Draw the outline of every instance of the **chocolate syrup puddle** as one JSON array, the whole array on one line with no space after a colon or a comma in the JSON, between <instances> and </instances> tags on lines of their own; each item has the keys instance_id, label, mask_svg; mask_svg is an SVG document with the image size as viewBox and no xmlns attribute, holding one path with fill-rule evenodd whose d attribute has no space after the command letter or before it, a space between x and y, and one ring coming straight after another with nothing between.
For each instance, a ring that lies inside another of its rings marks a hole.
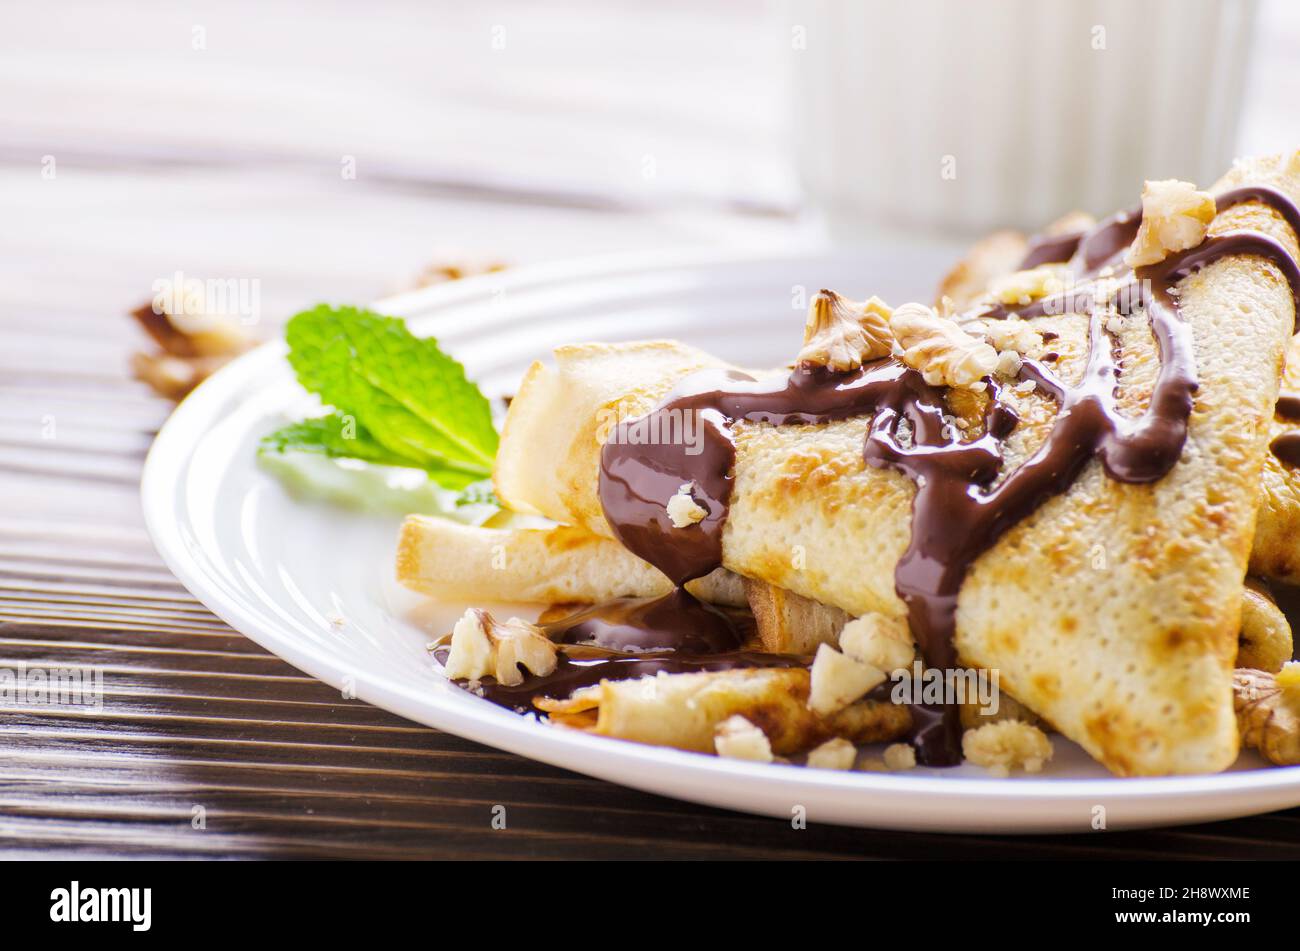
<instances>
[{"instance_id":1,"label":"chocolate syrup puddle","mask_svg":"<svg viewBox=\"0 0 1300 951\"><path fill-rule=\"evenodd\" d=\"M667 595L655 598L623 598L586 608L568 617L541 627L558 644L595 647L627 653L666 651L692 655L719 654L737 651L753 633L753 618L737 612L729 612L700 601L679 586Z\"/></svg>"}]
</instances>

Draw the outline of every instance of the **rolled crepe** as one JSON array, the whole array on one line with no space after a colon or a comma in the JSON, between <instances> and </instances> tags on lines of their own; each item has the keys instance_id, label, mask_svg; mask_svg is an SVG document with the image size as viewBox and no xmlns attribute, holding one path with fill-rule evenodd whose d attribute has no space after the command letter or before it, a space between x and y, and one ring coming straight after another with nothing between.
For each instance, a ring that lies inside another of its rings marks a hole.
<instances>
[{"instance_id":1,"label":"rolled crepe","mask_svg":"<svg viewBox=\"0 0 1300 951\"><path fill-rule=\"evenodd\" d=\"M657 597L672 590L667 577L614 541L568 525L537 529L499 529L470 526L445 519L411 515L404 522L398 544L397 581L412 590L450 601L529 601L550 604L598 603L624 597ZM720 569L687 585L688 590L703 601L733 607L749 606L755 615L758 647L770 653L812 654L820 643L836 644L847 614L762 583L741 578L726 569Z\"/></svg>"},{"instance_id":2,"label":"rolled crepe","mask_svg":"<svg viewBox=\"0 0 1300 951\"><path fill-rule=\"evenodd\" d=\"M1140 775L1218 771L1235 760L1238 742L1231 701L1231 673L1240 619L1241 586L1249 553L1282 356L1296 322L1291 292L1278 267L1258 256L1233 254L1180 282L1180 310L1191 331L1200 385L1184 451L1174 470L1153 485L1126 484L1107 478L1098 459L1090 462L1068 492L1047 501L974 562L958 595L956 649L968 665L998 669L1004 687L1117 774ZM724 567L856 615L877 611L900 619L906 612L894 589L894 568L910 537L913 486L903 474L864 466L862 451L868 418L817 425L738 424L731 514L722 536ZM530 368L507 417L494 479L505 504L612 537L597 496L601 444L612 418L631 418L649 411L683 375L721 361L676 342L561 347L553 369L539 363ZM1120 337L1124 368L1117 397L1121 413L1144 410L1160 361L1145 321L1135 314ZM1016 467L1041 444L1055 419L1055 403L1031 393L1020 400L1021 423L1004 448L1007 470ZM1217 187L1270 183L1295 199L1300 195L1300 153L1240 163ZM1078 380L1088 350L1086 321L1076 315L1035 318L1036 328L1056 332L1057 372L1070 383ZM1253 203L1229 209L1214 227L1250 226L1297 249L1288 225L1268 208Z\"/></svg>"},{"instance_id":3,"label":"rolled crepe","mask_svg":"<svg viewBox=\"0 0 1300 951\"><path fill-rule=\"evenodd\" d=\"M732 715L741 715L765 732L774 753L784 755L805 751L831 738L841 737L860 744L889 741L905 734L911 725L909 709L886 701L860 700L824 719L808 710L809 671L785 668L660 675L633 680L608 681L576 691L568 700L538 699L537 704L557 723L601 735L649 744L713 753L715 729Z\"/></svg>"},{"instance_id":4,"label":"rolled crepe","mask_svg":"<svg viewBox=\"0 0 1300 951\"><path fill-rule=\"evenodd\" d=\"M412 515L405 519L398 542L397 579L412 590L447 600L558 603L597 603L624 597L652 597L669 593L673 586L663 574L613 540L579 528L563 526L538 529L498 529L469 526L446 519ZM740 607L748 604L741 579L722 568L686 586L700 599L717 604Z\"/></svg>"},{"instance_id":5,"label":"rolled crepe","mask_svg":"<svg viewBox=\"0 0 1300 951\"><path fill-rule=\"evenodd\" d=\"M623 597L656 597L667 593L670 584L661 573L613 541L570 526L516 529L471 526L445 519L411 515L404 521L398 546L397 579L409 589L450 601L529 601L552 605L592 604ZM849 614L762 582L719 570L688 585L688 589L707 602L733 607L749 606L754 615L759 649L772 653L813 654L821 643L836 645ZM1292 632L1286 617L1262 585L1249 580L1243 593L1240 638L1236 666L1276 672L1292 655ZM556 620L568 613L563 607L547 619Z\"/></svg>"}]
</instances>

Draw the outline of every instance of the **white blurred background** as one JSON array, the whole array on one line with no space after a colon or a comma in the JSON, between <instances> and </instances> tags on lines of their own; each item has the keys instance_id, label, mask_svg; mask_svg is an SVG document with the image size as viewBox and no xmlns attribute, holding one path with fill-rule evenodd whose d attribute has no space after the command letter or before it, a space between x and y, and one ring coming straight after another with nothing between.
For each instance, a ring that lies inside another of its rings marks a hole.
<instances>
[{"instance_id":1,"label":"white blurred background","mask_svg":"<svg viewBox=\"0 0 1300 951\"><path fill-rule=\"evenodd\" d=\"M54 307L88 327L145 297L152 280L180 268L193 275L260 278L263 308L277 315L318 299L363 301L401 288L429 262L466 254L513 263L646 248L785 247L822 239L827 200L802 188L796 156L822 147L803 120L830 100L795 83L808 58L828 55L816 42L792 43L792 28L824 18L827 4L668 0L657 2L331 2L72 3L6 4L0 12L0 281L4 326ZM1243 94L1231 117L1235 155L1300 146L1300 2L1262 0L1248 50ZM913 49L893 54L918 76L944 67L935 37L917 37ZM865 56L895 8L857 5ZM1088 23L1058 5L1034 3L1043 29L1075 29ZM1013 221L1024 209L993 207L960 222L965 232ZM1058 63L1028 56L1017 67L1028 89L1039 87ZM905 138L867 115L862 118L883 150ZM1030 0L991 0L977 6L1005 19ZM1160 39L1133 37L1116 54L1128 63ZM880 237L905 224L883 211L865 232ZM1184 0L1144 0L1173 24ZM1000 107L980 100L990 87L970 89L971 109ZM854 104L836 101L831 121L842 121ZM1034 220L1048 220L1066 208L1043 207Z\"/></svg>"}]
</instances>

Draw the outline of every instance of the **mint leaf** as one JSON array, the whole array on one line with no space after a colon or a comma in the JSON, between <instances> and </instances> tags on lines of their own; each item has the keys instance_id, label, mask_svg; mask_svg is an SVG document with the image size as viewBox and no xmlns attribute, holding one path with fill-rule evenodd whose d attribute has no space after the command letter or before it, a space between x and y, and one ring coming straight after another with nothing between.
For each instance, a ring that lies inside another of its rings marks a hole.
<instances>
[{"instance_id":1,"label":"mint leaf","mask_svg":"<svg viewBox=\"0 0 1300 951\"><path fill-rule=\"evenodd\" d=\"M288 425L262 438L259 447L259 456L297 452L311 453L329 458L350 458L382 466L421 469L442 488L463 491L453 504L497 504L489 483L472 473L448 469L396 453L381 444L366 430L348 417L336 413L328 416L312 418Z\"/></svg>"},{"instance_id":2,"label":"mint leaf","mask_svg":"<svg viewBox=\"0 0 1300 951\"><path fill-rule=\"evenodd\" d=\"M488 401L466 377L462 366L439 349L435 340L415 338L400 320L358 308L320 306L292 317L286 329L290 362L303 386L342 413L355 418L374 444L414 465L462 485L489 476L498 441Z\"/></svg>"},{"instance_id":3,"label":"mint leaf","mask_svg":"<svg viewBox=\"0 0 1300 951\"><path fill-rule=\"evenodd\" d=\"M284 427L262 438L258 451L269 452L303 451L318 453L334 458L354 458L378 464L422 468L422 461L393 452L381 444L352 418L337 413L327 416L308 419Z\"/></svg>"}]
</instances>

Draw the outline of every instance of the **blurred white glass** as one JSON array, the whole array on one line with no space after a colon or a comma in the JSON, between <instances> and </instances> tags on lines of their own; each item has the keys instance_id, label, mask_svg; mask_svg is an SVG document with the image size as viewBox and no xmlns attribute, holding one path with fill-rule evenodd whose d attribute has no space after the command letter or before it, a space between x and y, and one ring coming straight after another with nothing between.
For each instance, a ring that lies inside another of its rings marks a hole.
<instances>
[{"instance_id":1,"label":"blurred white glass","mask_svg":"<svg viewBox=\"0 0 1300 951\"><path fill-rule=\"evenodd\" d=\"M1101 214L1136 203L1143 179L1177 177L1208 185L1228 167L1239 113L1256 0L797 0L789 4L796 159L806 196L840 239L859 239L895 229L974 233L1001 225L1034 229L1075 207Z\"/></svg>"}]
</instances>

